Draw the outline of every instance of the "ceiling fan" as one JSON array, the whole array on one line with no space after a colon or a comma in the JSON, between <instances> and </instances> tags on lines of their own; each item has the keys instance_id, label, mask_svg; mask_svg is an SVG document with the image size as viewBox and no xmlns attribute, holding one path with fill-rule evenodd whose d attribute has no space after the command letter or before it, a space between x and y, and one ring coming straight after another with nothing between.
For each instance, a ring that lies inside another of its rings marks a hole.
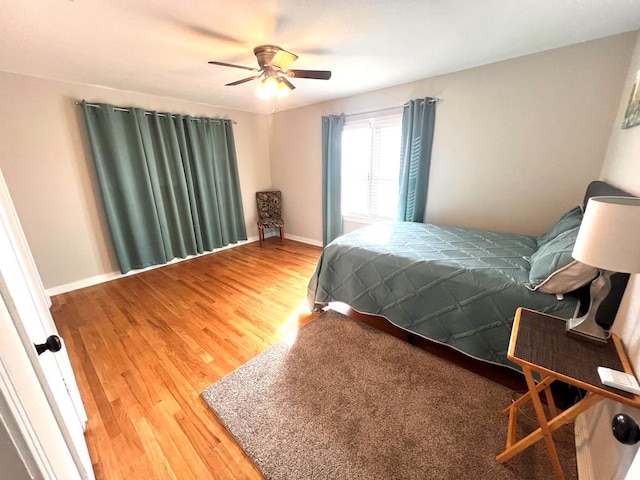
<instances>
[{"instance_id":1,"label":"ceiling fan","mask_svg":"<svg viewBox=\"0 0 640 480\"><path fill-rule=\"evenodd\" d=\"M299 57L275 45L261 45L253 48L260 68L249 67L216 61L208 61L211 64L243 69L255 72L257 74L225 85L226 86L234 86L254 80L260 79L260 84L256 92L260 97L271 98L283 96L295 87L288 78L320 79L327 80L331 78L331 71L321 70L311 70L289 69L290 65Z\"/></svg>"}]
</instances>

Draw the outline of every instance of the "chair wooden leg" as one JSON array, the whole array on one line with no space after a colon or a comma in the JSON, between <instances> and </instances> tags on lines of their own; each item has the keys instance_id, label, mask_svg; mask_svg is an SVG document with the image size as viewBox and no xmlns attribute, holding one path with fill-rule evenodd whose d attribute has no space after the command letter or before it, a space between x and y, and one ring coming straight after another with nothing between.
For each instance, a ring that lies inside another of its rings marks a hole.
<instances>
[{"instance_id":1,"label":"chair wooden leg","mask_svg":"<svg viewBox=\"0 0 640 480\"><path fill-rule=\"evenodd\" d=\"M284 245L284 228L282 227L280 227L280 240L282 245Z\"/></svg>"},{"instance_id":2,"label":"chair wooden leg","mask_svg":"<svg viewBox=\"0 0 640 480\"><path fill-rule=\"evenodd\" d=\"M263 247L264 235L264 229L260 227L258 229L259 233L259 237L260 247Z\"/></svg>"}]
</instances>

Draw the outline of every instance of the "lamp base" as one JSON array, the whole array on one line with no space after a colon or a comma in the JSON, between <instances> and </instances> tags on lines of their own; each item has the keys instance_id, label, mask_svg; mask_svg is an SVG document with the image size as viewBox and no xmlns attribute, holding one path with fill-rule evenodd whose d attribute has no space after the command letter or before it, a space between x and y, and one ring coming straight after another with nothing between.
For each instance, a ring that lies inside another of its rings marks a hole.
<instances>
[{"instance_id":1,"label":"lamp base","mask_svg":"<svg viewBox=\"0 0 640 480\"><path fill-rule=\"evenodd\" d=\"M603 345L607 343L609 335L606 331L595 322L595 318L588 318L590 313L588 313L582 317L569 319L566 324L566 333L571 336L590 341Z\"/></svg>"},{"instance_id":2,"label":"lamp base","mask_svg":"<svg viewBox=\"0 0 640 480\"><path fill-rule=\"evenodd\" d=\"M599 308L610 292L611 286L610 276L615 272L605 270L601 270L599 276L591 283L590 290L590 304L588 312L582 317L569 319L566 324L566 330L567 334L601 344L606 344L609 336L608 332L603 329L596 321Z\"/></svg>"}]
</instances>

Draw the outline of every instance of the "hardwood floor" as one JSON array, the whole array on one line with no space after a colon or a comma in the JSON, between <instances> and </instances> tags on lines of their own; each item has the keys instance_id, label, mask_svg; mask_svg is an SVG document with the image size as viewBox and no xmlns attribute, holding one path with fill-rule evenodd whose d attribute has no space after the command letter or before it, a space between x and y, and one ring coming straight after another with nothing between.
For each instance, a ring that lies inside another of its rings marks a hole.
<instances>
[{"instance_id":1,"label":"hardwood floor","mask_svg":"<svg viewBox=\"0 0 640 480\"><path fill-rule=\"evenodd\" d=\"M291 241L281 246L277 238L270 238L261 249L256 242L54 297L52 311L55 322L67 346L89 418L86 436L97 479L253 479L262 477L199 396L202 390L283 338L313 317L306 308L306 287L322 249Z\"/></svg>"},{"instance_id":2,"label":"hardwood floor","mask_svg":"<svg viewBox=\"0 0 640 480\"><path fill-rule=\"evenodd\" d=\"M97 480L178 479L259 479L260 474L199 396L204 389L314 318L306 306L306 289L322 249L289 240L282 246L276 236L266 240L263 248L256 242L54 297L52 313L60 334L65 341L89 418L86 436ZM431 352L516 390L525 390L523 377L513 371L474 360L452 349L410 335L380 317L361 314L342 304L332 304L332 308Z\"/></svg>"}]
</instances>

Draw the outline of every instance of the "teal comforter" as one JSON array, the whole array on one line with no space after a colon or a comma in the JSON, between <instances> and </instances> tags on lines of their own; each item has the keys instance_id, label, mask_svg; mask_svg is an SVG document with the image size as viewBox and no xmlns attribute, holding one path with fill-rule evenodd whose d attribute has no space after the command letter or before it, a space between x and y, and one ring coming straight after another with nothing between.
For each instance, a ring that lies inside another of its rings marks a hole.
<instances>
[{"instance_id":1,"label":"teal comforter","mask_svg":"<svg viewBox=\"0 0 640 480\"><path fill-rule=\"evenodd\" d=\"M578 303L576 298L568 295L561 301L554 295L528 290L524 284L529 281L529 256L538 248L535 237L523 235L417 223L399 222L375 224L340 237L326 246L309 285L308 294L309 307L314 308L333 301L343 302L361 312L383 315L392 323L408 331L434 341L445 344L478 359L518 369L506 356L515 310L521 306L567 318L574 314Z\"/></svg>"}]
</instances>

